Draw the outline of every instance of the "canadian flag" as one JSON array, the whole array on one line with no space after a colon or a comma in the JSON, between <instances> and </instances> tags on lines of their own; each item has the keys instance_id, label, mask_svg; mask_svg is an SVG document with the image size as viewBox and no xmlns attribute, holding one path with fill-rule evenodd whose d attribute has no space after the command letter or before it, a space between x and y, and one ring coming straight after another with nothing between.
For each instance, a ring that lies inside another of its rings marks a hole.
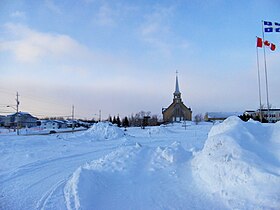
<instances>
[{"instance_id":1,"label":"canadian flag","mask_svg":"<svg viewBox=\"0 0 280 210\"><path fill-rule=\"evenodd\" d=\"M264 45L270 47L271 50L274 51L276 50L276 45L266 40L264 41L263 42L262 38L257 37L257 47L258 47L262 48L263 46Z\"/></svg>"},{"instance_id":2,"label":"canadian flag","mask_svg":"<svg viewBox=\"0 0 280 210\"><path fill-rule=\"evenodd\" d=\"M266 46L270 46L272 44L270 42L266 40L265 42L264 40L264 45Z\"/></svg>"},{"instance_id":3,"label":"canadian flag","mask_svg":"<svg viewBox=\"0 0 280 210\"><path fill-rule=\"evenodd\" d=\"M273 51L277 50L276 49L276 45L272 43L271 42L270 49Z\"/></svg>"},{"instance_id":4,"label":"canadian flag","mask_svg":"<svg viewBox=\"0 0 280 210\"><path fill-rule=\"evenodd\" d=\"M263 45L262 38L257 37L257 47L263 48L262 47Z\"/></svg>"}]
</instances>

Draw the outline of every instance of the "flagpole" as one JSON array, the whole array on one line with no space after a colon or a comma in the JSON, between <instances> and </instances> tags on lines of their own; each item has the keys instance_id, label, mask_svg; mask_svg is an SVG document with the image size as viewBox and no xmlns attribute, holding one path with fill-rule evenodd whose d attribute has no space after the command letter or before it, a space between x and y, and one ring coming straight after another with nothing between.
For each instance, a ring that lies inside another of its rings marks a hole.
<instances>
[{"instance_id":1,"label":"flagpole","mask_svg":"<svg viewBox=\"0 0 280 210\"><path fill-rule=\"evenodd\" d=\"M268 87L268 82L267 71L266 56L266 52L265 47L263 47L264 51L264 60L265 74L266 88L267 104L267 119L269 123L270 121L270 117L269 102ZM262 21L262 31L263 41L265 41L264 34L264 21Z\"/></svg>"},{"instance_id":2,"label":"flagpole","mask_svg":"<svg viewBox=\"0 0 280 210\"><path fill-rule=\"evenodd\" d=\"M262 122L262 113L261 106L262 108L261 95L261 86L260 82L261 84L260 77L259 62L258 47L256 47L257 62L258 77L258 81L259 95L260 109L260 122Z\"/></svg>"}]
</instances>

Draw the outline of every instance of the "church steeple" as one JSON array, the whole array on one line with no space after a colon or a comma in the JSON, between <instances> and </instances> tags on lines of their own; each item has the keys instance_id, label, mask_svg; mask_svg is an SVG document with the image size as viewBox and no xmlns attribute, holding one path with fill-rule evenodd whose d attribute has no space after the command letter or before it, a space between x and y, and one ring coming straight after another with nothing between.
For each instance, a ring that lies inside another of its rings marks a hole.
<instances>
[{"instance_id":1,"label":"church steeple","mask_svg":"<svg viewBox=\"0 0 280 210\"><path fill-rule=\"evenodd\" d=\"M176 71L176 78L175 91L173 95L174 95L174 99L178 99L181 100L181 94L179 90L178 74L178 71Z\"/></svg>"},{"instance_id":2,"label":"church steeple","mask_svg":"<svg viewBox=\"0 0 280 210\"><path fill-rule=\"evenodd\" d=\"M192 120L192 112L190 108L189 108L185 105L184 104L181 98L181 93L179 89L178 72L176 71L175 87L175 91L173 94L174 96L173 101L169 106L168 108L163 108L162 110L163 118L164 122L179 122L183 120Z\"/></svg>"}]
</instances>

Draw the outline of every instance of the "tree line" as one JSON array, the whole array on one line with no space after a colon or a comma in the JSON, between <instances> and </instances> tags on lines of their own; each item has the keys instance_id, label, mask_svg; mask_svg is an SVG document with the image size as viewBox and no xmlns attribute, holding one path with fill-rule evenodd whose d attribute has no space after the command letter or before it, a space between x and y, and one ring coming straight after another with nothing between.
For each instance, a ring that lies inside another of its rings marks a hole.
<instances>
[{"instance_id":1,"label":"tree line","mask_svg":"<svg viewBox=\"0 0 280 210\"><path fill-rule=\"evenodd\" d=\"M147 126L153 126L160 125L161 123L157 115L152 115L150 111L141 111L135 114L131 114L130 116L125 116L122 120L119 116L119 115L112 117L110 114L107 121L112 122L110 123L115 124L120 127L131 127L129 126L136 127L140 127L144 128Z\"/></svg>"}]
</instances>

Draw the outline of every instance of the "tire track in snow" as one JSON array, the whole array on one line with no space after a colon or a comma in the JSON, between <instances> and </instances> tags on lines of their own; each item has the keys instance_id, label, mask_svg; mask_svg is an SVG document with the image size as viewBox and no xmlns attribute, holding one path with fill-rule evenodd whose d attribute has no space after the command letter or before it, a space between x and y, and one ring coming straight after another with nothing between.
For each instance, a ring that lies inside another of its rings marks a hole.
<instances>
[{"instance_id":1,"label":"tire track in snow","mask_svg":"<svg viewBox=\"0 0 280 210\"><path fill-rule=\"evenodd\" d=\"M36 171L37 171L49 165L50 164L63 160L73 159L76 158L80 157L87 156L90 154L94 154L98 152L103 152L107 150L110 151L116 147L111 147L104 150L105 149L93 151L85 153L83 153L67 156L56 158L44 160L41 160L24 165L21 166L16 169L5 173L0 176L0 181L2 182L6 182L19 177L22 176L26 175L26 173L30 173ZM7 177L8 175L8 178L4 178L2 177Z\"/></svg>"},{"instance_id":2,"label":"tire track in snow","mask_svg":"<svg viewBox=\"0 0 280 210\"><path fill-rule=\"evenodd\" d=\"M45 209L43 210L50 209L55 209L55 207L60 206L62 206L57 204L62 200L64 201L63 193L63 189L65 184L67 180L65 179L58 182L50 188L50 190L45 193L37 203L36 208L37 209Z\"/></svg>"},{"instance_id":3,"label":"tire track in snow","mask_svg":"<svg viewBox=\"0 0 280 210\"><path fill-rule=\"evenodd\" d=\"M123 142L119 142L113 146L111 144L107 146L102 145L102 147L90 152L78 154L40 161L24 165L15 170L7 172L6 175L1 175L0 182L3 183L0 191L1 197L0 201L4 209L35 209L37 205L44 207L46 205L50 203L49 201L56 199L53 195L58 195L55 187L59 180L67 179L68 177L75 169L89 161L96 159L121 146L124 146ZM40 204L39 200L44 200L45 204Z\"/></svg>"}]
</instances>

